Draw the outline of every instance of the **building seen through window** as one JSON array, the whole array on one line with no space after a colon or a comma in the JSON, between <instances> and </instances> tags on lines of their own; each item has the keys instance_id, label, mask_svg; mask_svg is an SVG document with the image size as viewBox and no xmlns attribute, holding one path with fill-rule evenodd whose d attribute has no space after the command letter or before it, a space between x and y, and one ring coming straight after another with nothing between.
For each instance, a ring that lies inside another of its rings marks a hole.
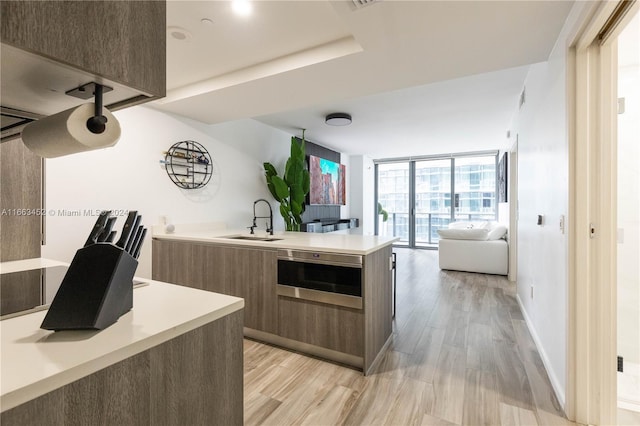
<instances>
[{"instance_id":1,"label":"building seen through window","mask_svg":"<svg viewBox=\"0 0 640 426\"><path fill-rule=\"evenodd\" d=\"M397 236L401 238L400 244L427 247L437 245L438 239L437 230L447 227L451 221L471 221L496 220L496 155L460 157L389 163L381 163L377 165L377 200L390 215L386 223L379 219L378 226L379 234ZM415 216L411 217L411 206L415 207ZM414 191L410 191L413 184Z\"/></svg>"}]
</instances>

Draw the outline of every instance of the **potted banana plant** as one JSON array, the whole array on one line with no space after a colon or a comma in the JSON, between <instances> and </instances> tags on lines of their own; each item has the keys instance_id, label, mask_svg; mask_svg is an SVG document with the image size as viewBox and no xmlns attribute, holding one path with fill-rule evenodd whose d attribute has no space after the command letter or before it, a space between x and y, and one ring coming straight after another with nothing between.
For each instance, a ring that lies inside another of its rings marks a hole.
<instances>
[{"instance_id":1,"label":"potted banana plant","mask_svg":"<svg viewBox=\"0 0 640 426\"><path fill-rule=\"evenodd\" d=\"M267 185L268 188L273 197L280 203L280 212L285 222L285 227L287 231L300 231L300 227L302 223L302 214L305 210L305 201L310 188L310 178L305 159L305 148L304 129L302 135L302 139L299 144L295 137L291 137L291 149L290 156L286 163L284 173L282 177L278 176L278 172L272 164L268 162L263 163Z\"/></svg>"}]
</instances>

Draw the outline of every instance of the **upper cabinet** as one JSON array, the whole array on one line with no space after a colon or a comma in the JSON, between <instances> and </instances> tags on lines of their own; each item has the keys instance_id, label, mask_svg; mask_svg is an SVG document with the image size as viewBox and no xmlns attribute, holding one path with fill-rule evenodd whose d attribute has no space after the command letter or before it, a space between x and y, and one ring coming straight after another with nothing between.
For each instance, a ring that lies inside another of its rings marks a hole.
<instances>
[{"instance_id":1,"label":"upper cabinet","mask_svg":"<svg viewBox=\"0 0 640 426\"><path fill-rule=\"evenodd\" d=\"M20 111L31 113L35 118L56 113L88 101L64 94L68 91L94 81L114 89L104 94L104 105L112 111L165 96L166 90L166 2L157 1L0 1L2 56L2 79L3 139L7 136L5 125L14 122L4 117L7 112L19 115Z\"/></svg>"}]
</instances>

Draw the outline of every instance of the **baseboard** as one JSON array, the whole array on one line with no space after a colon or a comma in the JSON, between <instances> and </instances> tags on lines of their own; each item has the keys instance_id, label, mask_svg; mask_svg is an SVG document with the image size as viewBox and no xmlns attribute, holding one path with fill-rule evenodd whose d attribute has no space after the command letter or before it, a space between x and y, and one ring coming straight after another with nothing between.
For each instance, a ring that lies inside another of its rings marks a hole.
<instances>
[{"instance_id":1,"label":"baseboard","mask_svg":"<svg viewBox=\"0 0 640 426\"><path fill-rule=\"evenodd\" d=\"M548 376L557 398L563 409L566 413L565 390L562 388L555 372L551 367L551 364L541 342L518 294L516 298L528 329L539 353Z\"/></svg>"}]
</instances>

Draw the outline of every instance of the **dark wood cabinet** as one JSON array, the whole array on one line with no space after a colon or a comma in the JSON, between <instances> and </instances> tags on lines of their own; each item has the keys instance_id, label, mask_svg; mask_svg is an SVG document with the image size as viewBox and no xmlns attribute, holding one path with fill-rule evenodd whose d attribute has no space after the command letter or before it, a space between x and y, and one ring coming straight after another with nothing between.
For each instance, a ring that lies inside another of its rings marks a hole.
<instances>
[{"instance_id":1,"label":"dark wood cabinet","mask_svg":"<svg viewBox=\"0 0 640 426\"><path fill-rule=\"evenodd\" d=\"M254 329L270 333L276 334L278 330L278 311L276 291L277 271L277 252L273 250L234 248L229 248L228 259L225 266L231 269L225 274L230 284L229 295L245 298L245 326Z\"/></svg>"},{"instance_id":2,"label":"dark wood cabinet","mask_svg":"<svg viewBox=\"0 0 640 426\"><path fill-rule=\"evenodd\" d=\"M201 244L188 242L170 241L153 239L153 254L152 275L153 279L235 296L245 299L245 327L270 333L277 333L277 307L276 284L277 277L276 264L276 251L272 250Z\"/></svg>"},{"instance_id":3,"label":"dark wood cabinet","mask_svg":"<svg viewBox=\"0 0 640 426\"><path fill-rule=\"evenodd\" d=\"M149 99L164 96L166 91L166 2L162 1L2 1L0 7L2 24L1 29L2 42L96 76L120 83L146 94Z\"/></svg>"},{"instance_id":4,"label":"dark wood cabinet","mask_svg":"<svg viewBox=\"0 0 640 426\"><path fill-rule=\"evenodd\" d=\"M281 296L278 301L279 313L279 335L286 338L347 354L361 357L364 351L363 325L364 321L364 315L362 310Z\"/></svg>"},{"instance_id":5,"label":"dark wood cabinet","mask_svg":"<svg viewBox=\"0 0 640 426\"><path fill-rule=\"evenodd\" d=\"M43 179L43 159L27 149L19 138L11 141L0 144L0 262L40 257L44 216L42 215L43 199L42 185Z\"/></svg>"},{"instance_id":6,"label":"dark wood cabinet","mask_svg":"<svg viewBox=\"0 0 640 426\"><path fill-rule=\"evenodd\" d=\"M391 246L387 246L363 256L363 309L357 309L291 297L277 294L277 249L242 247L213 243L209 244L187 241L153 239L153 279L241 297L245 299L245 328L245 335L253 338L359 367L367 374L374 370L392 333L392 307Z\"/></svg>"},{"instance_id":7,"label":"dark wood cabinet","mask_svg":"<svg viewBox=\"0 0 640 426\"><path fill-rule=\"evenodd\" d=\"M243 368L242 311L237 311L136 355L114 364L90 375L2 413L0 421L4 425L111 425L212 425L216 424L243 425Z\"/></svg>"},{"instance_id":8,"label":"dark wood cabinet","mask_svg":"<svg viewBox=\"0 0 640 426\"><path fill-rule=\"evenodd\" d=\"M3 274L0 283L0 311L3 315L10 313L31 309L42 304L42 286L44 278L40 269L24 271L20 273L13 273Z\"/></svg>"}]
</instances>

